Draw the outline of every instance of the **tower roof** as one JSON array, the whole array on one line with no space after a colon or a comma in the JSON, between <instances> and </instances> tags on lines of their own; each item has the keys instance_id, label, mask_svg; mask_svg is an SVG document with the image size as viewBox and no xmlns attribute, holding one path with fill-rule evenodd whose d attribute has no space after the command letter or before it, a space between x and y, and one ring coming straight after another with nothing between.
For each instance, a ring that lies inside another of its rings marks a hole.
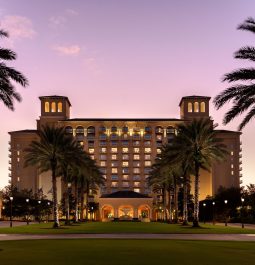
<instances>
[{"instance_id":1,"label":"tower roof","mask_svg":"<svg viewBox=\"0 0 255 265\"><path fill-rule=\"evenodd\" d=\"M70 107L71 105L71 104L68 97L64 96L54 95L50 96L40 96L39 98L40 100L45 99L65 99L68 103Z\"/></svg>"}]
</instances>

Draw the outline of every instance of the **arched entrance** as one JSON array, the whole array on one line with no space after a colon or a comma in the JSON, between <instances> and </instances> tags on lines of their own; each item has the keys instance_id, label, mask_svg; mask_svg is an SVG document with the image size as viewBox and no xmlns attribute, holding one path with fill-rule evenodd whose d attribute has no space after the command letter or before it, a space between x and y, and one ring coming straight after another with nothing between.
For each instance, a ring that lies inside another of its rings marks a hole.
<instances>
[{"instance_id":1,"label":"arched entrance","mask_svg":"<svg viewBox=\"0 0 255 265\"><path fill-rule=\"evenodd\" d=\"M151 210L149 206L147 205L140 205L138 208L138 217L139 219L143 219L147 218L150 219L151 212L150 212Z\"/></svg>"},{"instance_id":2,"label":"arched entrance","mask_svg":"<svg viewBox=\"0 0 255 265\"><path fill-rule=\"evenodd\" d=\"M130 205L122 205L124 206L120 206L118 210L118 215L120 220L132 220L134 216L134 210L132 206Z\"/></svg>"},{"instance_id":3,"label":"arched entrance","mask_svg":"<svg viewBox=\"0 0 255 265\"><path fill-rule=\"evenodd\" d=\"M101 216L103 221L112 220L114 217L114 208L110 205L106 205L102 207L102 212L101 210L102 215Z\"/></svg>"}]
</instances>

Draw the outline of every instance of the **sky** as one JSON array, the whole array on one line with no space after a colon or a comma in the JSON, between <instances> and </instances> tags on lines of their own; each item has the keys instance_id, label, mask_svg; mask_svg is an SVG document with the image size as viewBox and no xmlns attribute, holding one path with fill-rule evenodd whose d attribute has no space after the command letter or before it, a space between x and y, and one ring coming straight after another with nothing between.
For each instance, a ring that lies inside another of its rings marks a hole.
<instances>
[{"instance_id":1,"label":"sky","mask_svg":"<svg viewBox=\"0 0 255 265\"><path fill-rule=\"evenodd\" d=\"M16 87L23 99L21 103L16 103L14 112L10 111L0 102L1 119L0 134L0 188L8 184L8 151L9 131L35 128L40 112L39 96L60 95L69 97L72 104L71 118L98 118L179 118L179 103L182 96L199 95L214 97L229 85L221 80L225 73L250 64L233 58L233 52L245 45L254 45L255 36L251 33L235 30L247 17L254 16L255 0L120 0L46 0L42 1L26 0L0 0L0 28L8 30L10 37L5 40L0 38L0 47L12 48L18 55L17 60L9 65L24 73L29 81L29 88ZM255 147L254 137L255 133L254 120L243 131L242 138L243 184L255 183L255 166L253 154ZM211 101L210 114L219 125L219 129L236 130L240 119L235 120L226 126L221 125L223 117L230 104L217 112Z\"/></svg>"}]
</instances>

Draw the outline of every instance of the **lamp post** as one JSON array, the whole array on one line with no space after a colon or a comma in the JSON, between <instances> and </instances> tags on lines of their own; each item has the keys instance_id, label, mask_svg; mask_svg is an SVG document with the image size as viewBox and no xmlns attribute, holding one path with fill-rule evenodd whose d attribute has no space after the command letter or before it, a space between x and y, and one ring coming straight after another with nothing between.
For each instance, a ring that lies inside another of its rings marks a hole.
<instances>
[{"instance_id":1,"label":"lamp post","mask_svg":"<svg viewBox=\"0 0 255 265\"><path fill-rule=\"evenodd\" d=\"M206 203L203 203L204 213L204 223L205 225L206 214L205 209L206 211Z\"/></svg>"},{"instance_id":2,"label":"lamp post","mask_svg":"<svg viewBox=\"0 0 255 265\"><path fill-rule=\"evenodd\" d=\"M67 203L66 208L67 206L66 212L67 210L66 215L66 224L69 225L70 223L70 200L71 190L72 184L73 183L69 182L67 184L68 189L67 192L66 205Z\"/></svg>"},{"instance_id":3,"label":"lamp post","mask_svg":"<svg viewBox=\"0 0 255 265\"><path fill-rule=\"evenodd\" d=\"M227 225L227 210L226 212L225 225L226 227ZM225 205L227 205L228 201L229 200L224 200Z\"/></svg>"},{"instance_id":4,"label":"lamp post","mask_svg":"<svg viewBox=\"0 0 255 265\"><path fill-rule=\"evenodd\" d=\"M93 209L93 205L91 208L91 212L92 222L94 220Z\"/></svg>"},{"instance_id":5,"label":"lamp post","mask_svg":"<svg viewBox=\"0 0 255 265\"><path fill-rule=\"evenodd\" d=\"M40 204L41 206L41 200L38 200L38 218L40 220L38 220L40 224L41 220L41 209Z\"/></svg>"},{"instance_id":6,"label":"lamp post","mask_svg":"<svg viewBox=\"0 0 255 265\"><path fill-rule=\"evenodd\" d=\"M213 216L213 225L215 225L215 202L214 201L212 202L213 214L212 212Z\"/></svg>"},{"instance_id":7,"label":"lamp post","mask_svg":"<svg viewBox=\"0 0 255 265\"><path fill-rule=\"evenodd\" d=\"M27 225L29 225L29 198L26 199L27 207Z\"/></svg>"},{"instance_id":8,"label":"lamp post","mask_svg":"<svg viewBox=\"0 0 255 265\"><path fill-rule=\"evenodd\" d=\"M12 221L12 204L13 198L11 195L10 200L10 227L12 227L13 226Z\"/></svg>"},{"instance_id":9,"label":"lamp post","mask_svg":"<svg viewBox=\"0 0 255 265\"><path fill-rule=\"evenodd\" d=\"M48 212L47 217L49 223L50 216L50 212L48 208L47 212L47 214ZM49 209L49 206L52 204L48 201L47 204Z\"/></svg>"},{"instance_id":10,"label":"lamp post","mask_svg":"<svg viewBox=\"0 0 255 265\"><path fill-rule=\"evenodd\" d=\"M241 205L242 203L241 212L241 216L242 228L244 228L243 215L243 208L244 198L241 198Z\"/></svg>"}]
</instances>

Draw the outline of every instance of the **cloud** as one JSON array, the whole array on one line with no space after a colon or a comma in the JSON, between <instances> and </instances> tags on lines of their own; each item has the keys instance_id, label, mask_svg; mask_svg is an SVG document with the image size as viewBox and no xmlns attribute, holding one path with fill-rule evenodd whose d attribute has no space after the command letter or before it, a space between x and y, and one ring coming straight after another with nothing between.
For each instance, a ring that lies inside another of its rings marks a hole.
<instances>
[{"instance_id":1,"label":"cloud","mask_svg":"<svg viewBox=\"0 0 255 265\"><path fill-rule=\"evenodd\" d=\"M55 15L50 17L49 19L49 23L51 27L58 28L59 26L63 26L67 21L70 17L73 17L78 15L79 14L76 10L72 9L66 9L59 15Z\"/></svg>"},{"instance_id":2,"label":"cloud","mask_svg":"<svg viewBox=\"0 0 255 265\"><path fill-rule=\"evenodd\" d=\"M33 27L31 20L26 17L13 15L8 15L10 16L4 16L4 17L1 21L1 28L8 31L10 38L12 41L14 40L27 38L32 39L36 34L36 32Z\"/></svg>"},{"instance_id":3,"label":"cloud","mask_svg":"<svg viewBox=\"0 0 255 265\"><path fill-rule=\"evenodd\" d=\"M54 48L52 49L56 51L60 54L65 55L78 55L80 53L81 49L79 45L62 46L59 45L59 46L52 47Z\"/></svg>"}]
</instances>

